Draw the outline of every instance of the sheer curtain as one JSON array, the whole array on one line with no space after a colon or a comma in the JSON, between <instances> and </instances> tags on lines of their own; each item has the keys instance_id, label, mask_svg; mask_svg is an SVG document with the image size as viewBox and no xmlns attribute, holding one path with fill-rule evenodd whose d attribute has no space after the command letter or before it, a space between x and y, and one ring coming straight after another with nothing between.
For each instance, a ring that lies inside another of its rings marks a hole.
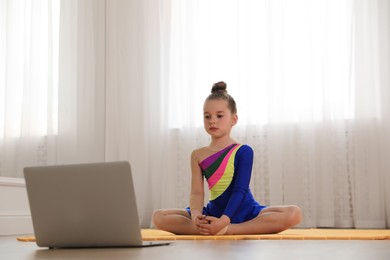
<instances>
[{"instance_id":1,"label":"sheer curtain","mask_svg":"<svg viewBox=\"0 0 390 260\"><path fill-rule=\"evenodd\" d=\"M310 227L338 227L381 228L389 226L389 194L386 188L389 184L389 165L386 159L389 147L389 75L389 1L347 1L171 1L169 36L169 58L168 84L163 86L169 93L166 105L170 108L168 112L168 126L171 130L171 146L176 150L173 175L176 182L176 205L183 207L188 204L189 171L187 155L196 147L207 144L208 140L201 126L203 101L209 92L211 84L220 80L226 81L231 94L235 97L238 104L239 123L234 131L234 137L240 142L247 143L254 148L256 155L251 186L256 198L265 205L296 204L303 208L304 220L301 226Z\"/></svg>"},{"instance_id":2,"label":"sheer curtain","mask_svg":"<svg viewBox=\"0 0 390 260\"><path fill-rule=\"evenodd\" d=\"M294 204L301 206L304 212L302 227L340 227L379 228L390 227L390 200L390 163L387 157L390 151L389 55L390 4L385 0L304 1L250 1L216 0L178 1L145 0L141 1L109 0L28 1L1 1L0 15L0 176L21 176L23 166L77 162L127 160L132 164L142 226L149 226L153 209L164 207L184 207L188 205L190 178L189 156L192 149L208 143L209 139L202 127L202 104L214 82L224 80L238 104L239 122L232 133L235 139L254 147L255 157L251 186L256 198L265 205ZM53 29L54 17L58 19L58 44Z\"/></svg>"},{"instance_id":3,"label":"sheer curtain","mask_svg":"<svg viewBox=\"0 0 390 260\"><path fill-rule=\"evenodd\" d=\"M106 30L105 23L105 0L68 0L61 1L60 16L59 58L58 129L54 151L57 163L91 162L105 160L105 120L106 108L105 97L106 91L105 78L105 39Z\"/></svg>"},{"instance_id":4,"label":"sheer curtain","mask_svg":"<svg viewBox=\"0 0 390 260\"><path fill-rule=\"evenodd\" d=\"M390 77L389 73L390 63L390 2L381 0L375 1L356 0L355 9L355 50L354 54L356 99L354 129L355 129L354 139L355 189L355 195L354 206L356 226L361 227L390 227L390 194L388 190L390 183L390 166L388 158L390 146L390 87Z\"/></svg>"},{"instance_id":5,"label":"sheer curtain","mask_svg":"<svg viewBox=\"0 0 390 260\"><path fill-rule=\"evenodd\" d=\"M80 1L39 0L35 1L19 0L1 1L0 12L0 113L0 176L22 177L22 170L24 166L96 161L104 160L105 132L105 1L86 0Z\"/></svg>"},{"instance_id":6,"label":"sheer curtain","mask_svg":"<svg viewBox=\"0 0 390 260\"><path fill-rule=\"evenodd\" d=\"M388 101L388 23L389 8L387 1L149 1L107 1L107 141L106 159L128 158L131 162L135 173L143 223L148 225L152 209L163 207L187 207L190 182L189 155L192 149L207 144L209 140L202 127L202 106L213 82L224 80L238 104L239 122L234 131L234 137L239 141L253 146L256 156L251 186L257 199L266 205L295 204L302 206L304 213L303 227L351 227L378 228L389 227L389 194L385 188L389 183L389 166L386 157L389 148Z\"/></svg>"},{"instance_id":7,"label":"sheer curtain","mask_svg":"<svg viewBox=\"0 0 390 260\"><path fill-rule=\"evenodd\" d=\"M174 159L171 155L168 137L169 130L166 124L166 107L164 101L168 92L162 87L165 80L164 52L161 48L166 44L162 35L165 16L164 12L169 8L158 1L137 1L118 0L106 2L106 18L107 32L106 41L107 45L106 50L106 147L105 152L107 160L128 160L131 164L137 197L138 208L142 226L149 226L153 210L163 205L168 200L173 206L176 202L169 199L170 192L175 192L177 188L175 182L169 182L170 175L177 169L169 169L168 161Z\"/></svg>"},{"instance_id":8,"label":"sheer curtain","mask_svg":"<svg viewBox=\"0 0 390 260\"><path fill-rule=\"evenodd\" d=\"M57 131L57 77L56 73L58 65L58 30L54 30L58 25L59 1L29 1L17 0L15 1L0 1L0 8L0 176L15 176L22 177L22 165L37 164L44 164L53 157L47 154L47 136L53 136Z\"/></svg>"}]
</instances>

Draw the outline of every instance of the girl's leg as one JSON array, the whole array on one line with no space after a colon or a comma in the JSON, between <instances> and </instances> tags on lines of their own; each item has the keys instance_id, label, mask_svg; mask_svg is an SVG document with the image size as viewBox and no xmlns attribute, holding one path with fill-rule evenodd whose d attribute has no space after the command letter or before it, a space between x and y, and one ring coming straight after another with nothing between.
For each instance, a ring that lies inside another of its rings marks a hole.
<instances>
[{"instance_id":1,"label":"girl's leg","mask_svg":"<svg viewBox=\"0 0 390 260\"><path fill-rule=\"evenodd\" d=\"M185 235L190 234L195 235L199 234L199 232L191 219L190 215L186 210L180 209L163 209L161 210L156 210L153 214L153 222L156 228L176 234Z\"/></svg>"},{"instance_id":2,"label":"girl's leg","mask_svg":"<svg viewBox=\"0 0 390 260\"><path fill-rule=\"evenodd\" d=\"M293 206L275 206L266 208L261 211L257 217L249 221L238 224L233 224L229 225L227 230L225 234L267 234L278 233L294 226L300 223L302 218L301 208L291 205Z\"/></svg>"}]
</instances>

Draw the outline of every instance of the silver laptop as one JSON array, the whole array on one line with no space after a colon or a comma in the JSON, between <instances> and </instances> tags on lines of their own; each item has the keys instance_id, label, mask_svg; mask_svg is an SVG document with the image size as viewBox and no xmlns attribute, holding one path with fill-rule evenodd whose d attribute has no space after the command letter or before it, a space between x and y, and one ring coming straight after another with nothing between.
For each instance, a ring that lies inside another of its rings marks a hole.
<instances>
[{"instance_id":1,"label":"silver laptop","mask_svg":"<svg viewBox=\"0 0 390 260\"><path fill-rule=\"evenodd\" d=\"M106 162L102 163L81 164L35 167L24 167L24 173L36 241L37 245L41 247L57 248L84 247L133 247L164 245L170 244L165 241L148 242L142 241L140 225L130 164L126 162Z\"/></svg>"}]
</instances>

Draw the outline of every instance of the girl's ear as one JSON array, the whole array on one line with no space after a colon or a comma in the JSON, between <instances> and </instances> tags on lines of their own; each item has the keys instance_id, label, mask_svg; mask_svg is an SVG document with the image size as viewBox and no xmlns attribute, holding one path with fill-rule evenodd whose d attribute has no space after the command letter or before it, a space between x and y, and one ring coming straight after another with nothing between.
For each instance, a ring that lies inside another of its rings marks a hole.
<instances>
[{"instance_id":1,"label":"girl's ear","mask_svg":"<svg viewBox=\"0 0 390 260\"><path fill-rule=\"evenodd\" d=\"M234 114L232 120L232 126L236 125L236 124L238 120L238 115L236 114Z\"/></svg>"}]
</instances>

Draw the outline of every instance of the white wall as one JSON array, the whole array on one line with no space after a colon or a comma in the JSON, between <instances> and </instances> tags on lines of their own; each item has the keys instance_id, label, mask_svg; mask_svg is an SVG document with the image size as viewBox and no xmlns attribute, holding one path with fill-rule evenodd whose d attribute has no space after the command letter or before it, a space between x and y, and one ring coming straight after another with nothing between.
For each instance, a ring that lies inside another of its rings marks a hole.
<instances>
[{"instance_id":1,"label":"white wall","mask_svg":"<svg viewBox=\"0 0 390 260\"><path fill-rule=\"evenodd\" d=\"M0 235L9 235L32 234L33 232L31 217L28 200L24 179L20 178L16 178L0 177Z\"/></svg>"}]
</instances>

